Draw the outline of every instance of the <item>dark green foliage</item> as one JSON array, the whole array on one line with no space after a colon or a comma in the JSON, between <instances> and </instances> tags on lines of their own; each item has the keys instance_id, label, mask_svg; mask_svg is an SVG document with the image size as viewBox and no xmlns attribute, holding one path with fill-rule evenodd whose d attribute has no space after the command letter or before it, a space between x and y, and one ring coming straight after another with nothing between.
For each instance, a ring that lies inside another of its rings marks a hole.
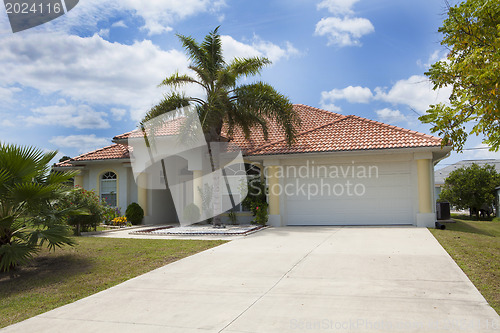
<instances>
[{"instance_id":1,"label":"dark green foliage","mask_svg":"<svg viewBox=\"0 0 500 333\"><path fill-rule=\"evenodd\" d=\"M68 190L64 183L74 176L74 173L51 173L49 164L57 152L46 152L32 147L7 144L0 144L0 271L7 271L27 261L45 245L52 250L65 244L73 245L74 241L68 237L68 227L64 220L65 216L79 212L70 208L62 210L57 208L58 203Z\"/></svg>"},{"instance_id":2,"label":"dark green foliage","mask_svg":"<svg viewBox=\"0 0 500 333\"><path fill-rule=\"evenodd\" d=\"M491 206L495 203L495 187L500 186L500 176L493 166L487 164L481 167L476 164L470 166L460 168L451 172L449 176L446 178L444 187L439 198L440 201L448 201L452 205L459 209L473 209L478 217L479 211L484 205Z\"/></svg>"},{"instance_id":3,"label":"dark green foliage","mask_svg":"<svg viewBox=\"0 0 500 333\"><path fill-rule=\"evenodd\" d=\"M133 224L133 225L137 225L141 224L144 217L144 211L140 205L134 202L130 204L129 204L126 210L125 217L126 215L127 220Z\"/></svg>"},{"instance_id":4,"label":"dark green foliage","mask_svg":"<svg viewBox=\"0 0 500 333\"><path fill-rule=\"evenodd\" d=\"M61 201L59 207L63 209L73 208L76 209L81 209L88 213L84 215L71 215L67 217L67 223L73 227L74 233L76 235L80 235L80 232L87 232L92 230L96 230L97 226L103 222L106 213L109 207L105 202L101 202L97 194L92 190L87 190L80 188L74 188L67 193Z\"/></svg>"},{"instance_id":5,"label":"dark green foliage","mask_svg":"<svg viewBox=\"0 0 500 333\"><path fill-rule=\"evenodd\" d=\"M249 208L252 212L254 216L254 222L258 224L265 225L268 220L268 206L266 196L266 188L264 183L259 176L249 178L248 187L248 193L245 199L243 200L242 205Z\"/></svg>"}]
</instances>

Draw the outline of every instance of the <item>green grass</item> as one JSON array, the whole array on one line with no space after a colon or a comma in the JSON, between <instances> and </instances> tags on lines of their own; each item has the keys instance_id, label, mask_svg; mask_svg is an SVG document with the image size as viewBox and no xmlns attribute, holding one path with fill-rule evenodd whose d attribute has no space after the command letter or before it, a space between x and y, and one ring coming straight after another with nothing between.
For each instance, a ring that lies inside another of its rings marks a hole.
<instances>
[{"instance_id":1,"label":"green grass","mask_svg":"<svg viewBox=\"0 0 500 333\"><path fill-rule=\"evenodd\" d=\"M57 249L54 253L43 250L27 265L19 267L10 273L0 273L0 328L23 320L63 305L70 303L172 262L226 242L217 240L170 240L124 239L80 237L76 246Z\"/></svg>"},{"instance_id":2,"label":"green grass","mask_svg":"<svg viewBox=\"0 0 500 333\"><path fill-rule=\"evenodd\" d=\"M500 222L465 220L460 218L454 217L455 223L450 223L446 224L446 230L432 229L430 231L466 274L496 312L500 314Z\"/></svg>"},{"instance_id":3,"label":"green grass","mask_svg":"<svg viewBox=\"0 0 500 333\"><path fill-rule=\"evenodd\" d=\"M479 219L478 220L474 214L471 218L471 216L463 214L452 213L451 216L452 219L456 219L468 221L477 221L475 222L482 221L492 221L494 217L492 214L490 217L484 216L486 217L479 217Z\"/></svg>"}]
</instances>

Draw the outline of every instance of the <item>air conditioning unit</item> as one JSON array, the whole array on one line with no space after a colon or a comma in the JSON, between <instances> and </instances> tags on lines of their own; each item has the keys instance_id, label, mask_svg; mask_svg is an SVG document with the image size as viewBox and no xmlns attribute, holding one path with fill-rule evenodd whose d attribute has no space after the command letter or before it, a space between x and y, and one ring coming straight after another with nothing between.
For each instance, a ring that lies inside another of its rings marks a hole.
<instances>
[{"instance_id":1,"label":"air conditioning unit","mask_svg":"<svg viewBox=\"0 0 500 333\"><path fill-rule=\"evenodd\" d=\"M436 204L436 208L437 220L449 220L451 216L450 215L450 204L447 202L437 202Z\"/></svg>"}]
</instances>

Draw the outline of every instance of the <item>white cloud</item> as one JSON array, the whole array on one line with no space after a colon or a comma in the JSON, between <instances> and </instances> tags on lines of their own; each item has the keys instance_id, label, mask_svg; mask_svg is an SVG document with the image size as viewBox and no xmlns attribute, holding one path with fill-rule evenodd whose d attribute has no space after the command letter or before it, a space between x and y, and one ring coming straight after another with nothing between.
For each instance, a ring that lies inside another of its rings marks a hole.
<instances>
[{"instance_id":1,"label":"white cloud","mask_svg":"<svg viewBox=\"0 0 500 333\"><path fill-rule=\"evenodd\" d=\"M321 92L321 106L328 110L338 112L342 109L333 103L338 100L346 100L351 103L368 103L373 99L373 95L370 89L365 87L357 86L349 86L342 89L333 89L330 91L325 91Z\"/></svg>"},{"instance_id":2,"label":"white cloud","mask_svg":"<svg viewBox=\"0 0 500 333\"><path fill-rule=\"evenodd\" d=\"M5 127L14 127L15 125L12 121L8 119L5 119L0 122L0 126L4 128Z\"/></svg>"},{"instance_id":3,"label":"white cloud","mask_svg":"<svg viewBox=\"0 0 500 333\"><path fill-rule=\"evenodd\" d=\"M34 115L25 117L22 118L30 125L57 125L67 127L74 127L80 129L86 129L109 128L110 124L105 119L107 113L101 112L97 112L87 105L55 105L53 106L42 107L31 109Z\"/></svg>"},{"instance_id":4,"label":"white cloud","mask_svg":"<svg viewBox=\"0 0 500 333\"><path fill-rule=\"evenodd\" d=\"M431 65L438 61L446 61L446 50L436 50L428 57L427 61L423 61L420 59L417 60L417 65L419 66L427 69L431 67Z\"/></svg>"},{"instance_id":5,"label":"white cloud","mask_svg":"<svg viewBox=\"0 0 500 333\"><path fill-rule=\"evenodd\" d=\"M97 34L102 37L106 37L105 38L109 37L109 35L110 29L100 29L98 33Z\"/></svg>"},{"instance_id":6,"label":"white cloud","mask_svg":"<svg viewBox=\"0 0 500 333\"><path fill-rule=\"evenodd\" d=\"M377 110L375 111L377 115L382 122L389 123L400 123L398 122L408 121L408 118L398 110L392 110L388 108L383 108L385 109Z\"/></svg>"},{"instance_id":7,"label":"white cloud","mask_svg":"<svg viewBox=\"0 0 500 333\"><path fill-rule=\"evenodd\" d=\"M145 112L162 98L162 90L156 87L165 76L178 70L182 73L187 71L188 60L184 54L176 50L164 51L150 41L146 40L129 45L108 42L98 35L85 38L57 33L39 33L8 35L0 39L1 46L0 53L0 76L3 84L11 85L16 84L37 89L43 94L58 93L64 98L68 98L74 101L81 101L87 104L122 105L130 109L135 120L140 119Z\"/></svg>"},{"instance_id":8,"label":"white cloud","mask_svg":"<svg viewBox=\"0 0 500 333\"><path fill-rule=\"evenodd\" d=\"M127 26L123 20L119 20L121 21L114 22L111 26L111 27L116 28L116 27L127 28Z\"/></svg>"},{"instance_id":9,"label":"white cloud","mask_svg":"<svg viewBox=\"0 0 500 333\"><path fill-rule=\"evenodd\" d=\"M138 41L130 45L109 42L96 34L90 37L71 36L61 33L48 33L38 32L33 34L7 35L0 39L0 64L0 76L4 85L19 85L36 89L43 94L57 93L61 99L71 100L74 104L109 105L119 108L129 109L133 120L138 121L154 105L162 99L165 88L156 87L167 75L175 72L186 73L189 62L184 53L174 49L165 51L153 44L150 40ZM299 52L290 43L286 43L281 47L257 37L249 44L242 43L229 36L222 36L225 56L266 56L277 62ZM202 96L198 87L186 86L186 94L193 96ZM19 88L0 88L0 97L9 96Z\"/></svg>"},{"instance_id":10,"label":"white cloud","mask_svg":"<svg viewBox=\"0 0 500 333\"><path fill-rule=\"evenodd\" d=\"M88 0L84 1L80 1L78 5L66 15L65 20L60 20L51 24L68 32L70 27L87 27L91 28L96 26L99 21L104 20L120 13L131 13L136 15L144 20L144 24L143 28L150 34L157 34L172 31L172 25L179 21L196 15L202 13L211 13L217 15L221 9L226 5L224 1L218 0L185 0L181 1L173 0L150 0L146 1L128 0L117 1L113 0Z\"/></svg>"},{"instance_id":11,"label":"white cloud","mask_svg":"<svg viewBox=\"0 0 500 333\"><path fill-rule=\"evenodd\" d=\"M328 45L347 46L361 45L359 39L363 36L368 34L374 32L374 27L368 19L356 17L352 18L346 17L342 18L334 17L328 17L320 20L316 25L315 34L322 36L327 36L328 40Z\"/></svg>"},{"instance_id":12,"label":"white cloud","mask_svg":"<svg viewBox=\"0 0 500 333\"><path fill-rule=\"evenodd\" d=\"M282 59L288 59L290 56L299 54L299 51L288 41L284 43L284 47L281 47L271 42L262 40L259 36L255 36L249 45L247 44L236 40L230 36L226 35L221 35L222 48L223 48L225 57L228 62L232 59L238 57L266 57L273 62L276 62Z\"/></svg>"},{"instance_id":13,"label":"white cloud","mask_svg":"<svg viewBox=\"0 0 500 333\"><path fill-rule=\"evenodd\" d=\"M432 85L426 76L414 75L406 79L398 80L390 89L380 87L376 87L373 94L370 88L358 86L351 86L341 89L333 89L330 91L322 91L320 103L322 107L327 106L332 110L340 111L339 107L334 105L334 102L340 100L346 100L351 103L368 103L374 100L386 102L395 105L405 105L423 115L431 104L443 103L447 103L451 92L451 88L445 87L436 91L432 89Z\"/></svg>"},{"instance_id":14,"label":"white cloud","mask_svg":"<svg viewBox=\"0 0 500 333\"><path fill-rule=\"evenodd\" d=\"M370 89L365 87L358 86L352 87L354 86L349 86L343 89L333 89L328 92L322 92L321 94L323 100L329 100L333 101L341 99L345 99L351 103L368 103L372 99L373 95Z\"/></svg>"},{"instance_id":15,"label":"white cloud","mask_svg":"<svg viewBox=\"0 0 500 333\"><path fill-rule=\"evenodd\" d=\"M0 103L8 103L12 101L13 100L12 98L15 93L21 91L21 89L16 87L1 87L0 85Z\"/></svg>"},{"instance_id":16,"label":"white cloud","mask_svg":"<svg viewBox=\"0 0 500 333\"><path fill-rule=\"evenodd\" d=\"M432 84L430 82L425 76L419 75L414 75L409 78L397 81L388 92L385 88L377 87L375 90L376 94L375 99L391 103L394 105L406 105L423 114L428 108L430 104L442 103L446 103L451 93L451 88L443 88L437 91L433 90Z\"/></svg>"},{"instance_id":17,"label":"white cloud","mask_svg":"<svg viewBox=\"0 0 500 333\"><path fill-rule=\"evenodd\" d=\"M116 120L120 120L126 115L127 111L128 110L117 108L111 108L111 110L110 110L112 115Z\"/></svg>"},{"instance_id":18,"label":"white cloud","mask_svg":"<svg viewBox=\"0 0 500 333\"><path fill-rule=\"evenodd\" d=\"M322 0L317 6L317 10L326 9L335 16L323 18L316 24L315 31L315 35L322 36L326 36L328 40L328 45L335 45L340 47L351 46L361 46L360 38L375 31L373 24L367 18L355 17L355 13L352 8L359 0Z\"/></svg>"},{"instance_id":19,"label":"white cloud","mask_svg":"<svg viewBox=\"0 0 500 333\"><path fill-rule=\"evenodd\" d=\"M89 135L80 135L58 136L53 137L48 141L58 147L67 148L76 148L80 153L84 153L90 151L110 145L110 142L108 138L96 137L94 133Z\"/></svg>"},{"instance_id":20,"label":"white cloud","mask_svg":"<svg viewBox=\"0 0 500 333\"><path fill-rule=\"evenodd\" d=\"M352 9L353 5L359 1L360 0L322 0L317 6L318 9L327 9L330 13L335 14L351 14L353 13Z\"/></svg>"},{"instance_id":21,"label":"white cloud","mask_svg":"<svg viewBox=\"0 0 500 333\"><path fill-rule=\"evenodd\" d=\"M327 103L321 100L320 105L322 109L334 112L340 112L343 110L340 107L332 103Z\"/></svg>"}]
</instances>

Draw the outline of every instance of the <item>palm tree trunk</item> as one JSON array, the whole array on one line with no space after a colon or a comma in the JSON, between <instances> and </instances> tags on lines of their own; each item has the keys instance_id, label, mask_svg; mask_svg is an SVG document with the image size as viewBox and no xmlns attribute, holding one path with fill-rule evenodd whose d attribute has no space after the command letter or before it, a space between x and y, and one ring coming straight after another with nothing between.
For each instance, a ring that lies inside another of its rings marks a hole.
<instances>
[{"instance_id":1,"label":"palm tree trunk","mask_svg":"<svg viewBox=\"0 0 500 333\"><path fill-rule=\"evenodd\" d=\"M220 193L220 178L218 172L214 172L219 169L219 155L217 150L217 145L212 146L210 141L207 140L208 149L210 161L213 177L213 201L212 199L213 211L214 213L218 212L221 205L220 198L221 198ZM212 219L212 223L214 227L222 225L221 224L220 214L216 214Z\"/></svg>"}]
</instances>

